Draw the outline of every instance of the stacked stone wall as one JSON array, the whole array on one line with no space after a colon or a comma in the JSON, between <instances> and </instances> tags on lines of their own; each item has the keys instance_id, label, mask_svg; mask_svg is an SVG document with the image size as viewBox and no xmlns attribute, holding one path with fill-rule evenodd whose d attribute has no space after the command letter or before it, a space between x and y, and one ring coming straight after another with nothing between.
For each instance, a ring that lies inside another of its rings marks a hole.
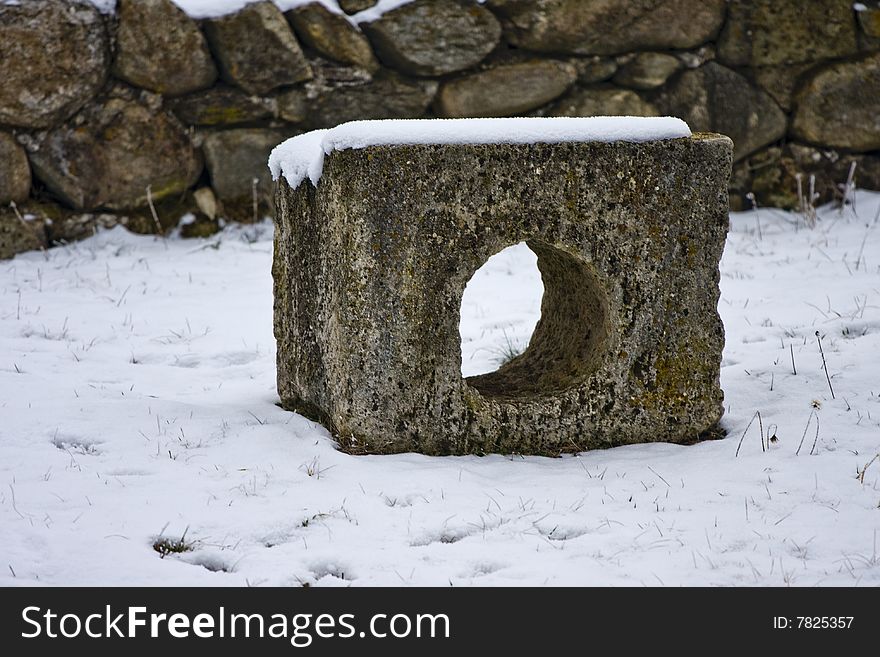
<instances>
[{"instance_id":1,"label":"stacked stone wall","mask_svg":"<svg viewBox=\"0 0 880 657\"><path fill-rule=\"evenodd\" d=\"M138 232L166 231L189 213L183 235L210 235L226 221L251 221L271 212L271 184L265 164L270 148L289 136L355 119L504 116L674 115L685 119L695 131L723 132L735 141L735 164L730 188L732 209L745 209L752 203L790 208L837 199L853 166L856 185L880 190L880 3L841 0L640 0L621 2L582 0L414 0L376 18L369 15L375 0L339 0L333 11L322 3L305 4L284 12L271 2L254 2L229 15L196 21L169 0L119 0L115 12L105 15L81 0L23 0L0 7L0 256L88 236L98 226L124 225ZM816 198L806 200L811 176Z\"/></svg>"}]
</instances>

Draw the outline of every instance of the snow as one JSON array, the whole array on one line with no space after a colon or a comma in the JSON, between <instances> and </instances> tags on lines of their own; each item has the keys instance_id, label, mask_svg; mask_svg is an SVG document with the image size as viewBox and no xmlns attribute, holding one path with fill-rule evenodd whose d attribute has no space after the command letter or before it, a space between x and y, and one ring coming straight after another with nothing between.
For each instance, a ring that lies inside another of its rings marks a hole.
<instances>
[{"instance_id":1,"label":"snow","mask_svg":"<svg viewBox=\"0 0 880 657\"><path fill-rule=\"evenodd\" d=\"M660 444L630 446L556 458L506 457L351 456L337 451L324 428L277 407L272 326L271 225L230 228L208 240L155 239L115 229L75 245L22 255L0 264L0 585L515 585L880 585L880 460L858 474L880 449L880 193L857 192L855 211L824 208L817 228L808 230L796 215L768 209L731 215L731 231L723 258L720 308L727 334L722 370L728 437L691 446ZM531 301L490 310L497 297L516 300L518 291L540 286L528 254L520 245L493 260L475 281L463 308L464 364L470 366L514 331L525 338L539 311ZM160 558L151 545L159 535L175 540L185 533L194 550ZM763 452L754 413L760 410L764 435L778 438ZM835 398L825 377L815 332L819 330Z\"/></svg>"},{"instance_id":2,"label":"snow","mask_svg":"<svg viewBox=\"0 0 880 657\"><path fill-rule=\"evenodd\" d=\"M334 13L344 15L352 24L356 24L377 20L385 13L414 0L380 0L374 6L350 16L344 13L336 0L274 0L274 4L284 11L308 4L317 3L322 5ZM214 18L237 12L247 5L261 0L171 0L192 18L199 19ZM113 13L116 9L117 0L86 0L106 14ZM3 0L3 4L19 4L19 0ZM486 0L477 0L482 4Z\"/></svg>"},{"instance_id":3,"label":"snow","mask_svg":"<svg viewBox=\"0 0 880 657\"><path fill-rule=\"evenodd\" d=\"M259 0L173 0L171 1L192 17L199 19L217 17L237 12L245 6ZM335 0L273 0L282 12L303 5L318 2L335 13L343 13L338 4Z\"/></svg>"},{"instance_id":4,"label":"snow","mask_svg":"<svg viewBox=\"0 0 880 657\"><path fill-rule=\"evenodd\" d=\"M324 158L323 140L328 130L315 130L287 140L274 148L270 154L268 165L272 174L273 180L277 180L283 172L289 183L295 187L307 177L316 187L322 174Z\"/></svg>"},{"instance_id":5,"label":"snow","mask_svg":"<svg viewBox=\"0 0 880 657\"><path fill-rule=\"evenodd\" d=\"M86 0L91 4L95 6L101 13L105 14L109 14L115 12L117 2L114 0Z\"/></svg>"},{"instance_id":6,"label":"snow","mask_svg":"<svg viewBox=\"0 0 880 657\"><path fill-rule=\"evenodd\" d=\"M623 141L638 142L686 137L692 135L689 127L681 119L670 117L597 116L593 117L536 117L445 119L391 119L351 121L328 130L306 133L287 140L273 150L269 159L269 168L275 181L282 175L294 189L308 176L313 185L317 186L323 166L323 158L335 151L381 145L432 144L521 144L600 141L605 142Z\"/></svg>"}]
</instances>

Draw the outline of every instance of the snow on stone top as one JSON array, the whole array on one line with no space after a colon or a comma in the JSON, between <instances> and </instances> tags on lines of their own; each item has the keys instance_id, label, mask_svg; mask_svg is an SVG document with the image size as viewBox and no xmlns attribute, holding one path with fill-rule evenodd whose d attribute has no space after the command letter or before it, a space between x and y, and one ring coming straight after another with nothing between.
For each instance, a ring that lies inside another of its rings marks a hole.
<instances>
[{"instance_id":1,"label":"snow on stone top","mask_svg":"<svg viewBox=\"0 0 880 657\"><path fill-rule=\"evenodd\" d=\"M318 2L334 13L345 15L348 20L354 24L373 21L379 18L385 13L402 5L412 2L414 0L379 0L376 5L350 16L344 14L336 0L274 0L274 2L283 12L309 3ZM171 0L191 17L196 19L215 18L237 12L245 6L261 0ZM87 0L102 12L106 14L113 13L116 8L117 0ZM19 0L0 0L0 4L19 4ZM477 0L481 3L486 0Z\"/></svg>"},{"instance_id":2,"label":"snow on stone top","mask_svg":"<svg viewBox=\"0 0 880 657\"><path fill-rule=\"evenodd\" d=\"M283 174L291 186L296 187L308 176L314 186L318 183L323 169L324 149L323 141L329 130L316 130L289 139L274 148L270 154L268 165L275 181Z\"/></svg>"},{"instance_id":3,"label":"snow on stone top","mask_svg":"<svg viewBox=\"0 0 880 657\"><path fill-rule=\"evenodd\" d=\"M237 12L246 5L258 0L171 0L193 18L213 18ZM345 16L354 24L373 21L377 19L386 12L413 1L414 0L380 0L374 6L350 16ZM283 11L314 2L318 2L334 13L345 15L339 6L337 0L274 0L275 4ZM91 0L95 2L101 0Z\"/></svg>"},{"instance_id":4,"label":"snow on stone top","mask_svg":"<svg viewBox=\"0 0 880 657\"><path fill-rule=\"evenodd\" d=\"M328 130L317 130L294 137L280 144L270 153L269 168L275 181L282 175L294 189L307 177L316 187L322 173L324 157L335 151L381 145L444 144L514 144L610 141L640 142L687 137L692 135L688 125L679 118L663 117L600 116L543 118L536 117L461 119L412 119L352 121Z\"/></svg>"},{"instance_id":5,"label":"snow on stone top","mask_svg":"<svg viewBox=\"0 0 880 657\"><path fill-rule=\"evenodd\" d=\"M88 0L95 8L103 14L110 14L114 12L116 8L116 0ZM13 1L11 0L6 0L5 4L21 4L18 0Z\"/></svg>"},{"instance_id":6,"label":"snow on stone top","mask_svg":"<svg viewBox=\"0 0 880 657\"><path fill-rule=\"evenodd\" d=\"M237 12L245 6L257 0L172 0L172 2L182 9L190 16L197 19L206 18L213 18ZM318 2L336 13L343 13L335 0L275 0L274 2L283 12L311 2Z\"/></svg>"}]
</instances>

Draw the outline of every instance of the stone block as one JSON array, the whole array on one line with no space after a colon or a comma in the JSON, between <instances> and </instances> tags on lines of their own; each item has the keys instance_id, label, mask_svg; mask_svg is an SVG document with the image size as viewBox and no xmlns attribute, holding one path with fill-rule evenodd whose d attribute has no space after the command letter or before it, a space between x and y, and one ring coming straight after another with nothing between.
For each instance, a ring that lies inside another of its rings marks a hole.
<instances>
[{"instance_id":1,"label":"stone block","mask_svg":"<svg viewBox=\"0 0 880 657\"><path fill-rule=\"evenodd\" d=\"M240 87L251 94L260 95L283 86L296 84L312 78L311 68L282 12L271 2L266 1L245 5L239 12L210 19L205 22L205 33L219 64L221 74L225 80Z\"/></svg>"},{"instance_id":2,"label":"stone block","mask_svg":"<svg viewBox=\"0 0 880 657\"><path fill-rule=\"evenodd\" d=\"M110 51L108 35L101 15L92 4L78 0L30 0L26 2L0 2L0 124L33 129L48 128L68 118L93 97L105 83L109 69Z\"/></svg>"},{"instance_id":3,"label":"stone block","mask_svg":"<svg viewBox=\"0 0 880 657\"><path fill-rule=\"evenodd\" d=\"M112 71L120 78L136 86L168 96L178 96L211 86L218 75L205 38L194 20L170 0L120 0L118 7L117 53Z\"/></svg>"},{"instance_id":4,"label":"stone block","mask_svg":"<svg viewBox=\"0 0 880 657\"><path fill-rule=\"evenodd\" d=\"M99 208L128 209L146 206L151 198L155 202L180 195L198 180L203 168L202 158L181 125L159 107L160 97L135 93L123 86L116 86L89 104L65 124L43 134L41 139L30 144L30 161L34 176L56 197L72 208L86 210Z\"/></svg>"},{"instance_id":5,"label":"stone block","mask_svg":"<svg viewBox=\"0 0 880 657\"><path fill-rule=\"evenodd\" d=\"M386 65L409 75L428 76L439 76L469 68L483 60L498 44L501 34L501 26L491 12L479 5L461 0L417 0L389 11L377 20L361 24L381 61Z\"/></svg>"},{"instance_id":6,"label":"stone block","mask_svg":"<svg viewBox=\"0 0 880 657\"><path fill-rule=\"evenodd\" d=\"M653 101L663 113L682 118L695 130L716 131L730 136L735 146L735 159L739 160L767 145L779 140L785 136L787 125L786 116L769 94L754 86L741 74L714 62L709 62L699 68L685 71L674 78L670 84L665 86Z\"/></svg>"},{"instance_id":7,"label":"stone block","mask_svg":"<svg viewBox=\"0 0 880 657\"><path fill-rule=\"evenodd\" d=\"M476 117L511 116L532 110L554 100L566 92L578 78L575 66L564 62L535 60L503 65L453 80L444 85L439 94L439 104L440 114L445 117Z\"/></svg>"},{"instance_id":8,"label":"stone block","mask_svg":"<svg viewBox=\"0 0 880 657\"><path fill-rule=\"evenodd\" d=\"M506 41L520 48L537 52L601 55L618 54L639 50L687 49L699 46L713 39L718 33L724 21L726 2L721 0L630 0L623 2L607 0L488 0L486 5L502 19Z\"/></svg>"},{"instance_id":9,"label":"stone block","mask_svg":"<svg viewBox=\"0 0 880 657\"><path fill-rule=\"evenodd\" d=\"M317 188L307 179L293 188L281 177L277 183L274 275L278 389L283 406L319 420L332 431L343 449L356 453L480 454L494 452L548 455L650 441L691 442L715 426L723 413L719 374L724 332L717 310L720 260L728 226L727 185L732 159L731 139L717 134L697 134L691 137L633 143L383 145L336 151L327 156ZM490 256L524 240L537 255L545 290L540 320L526 351L493 373L462 379L459 323L462 294L469 279Z\"/></svg>"},{"instance_id":10,"label":"stone block","mask_svg":"<svg viewBox=\"0 0 880 657\"><path fill-rule=\"evenodd\" d=\"M6 205L12 202L22 203L29 196L31 185L31 173L26 154L23 148L17 144L13 136L7 133L0 132L0 205Z\"/></svg>"}]
</instances>

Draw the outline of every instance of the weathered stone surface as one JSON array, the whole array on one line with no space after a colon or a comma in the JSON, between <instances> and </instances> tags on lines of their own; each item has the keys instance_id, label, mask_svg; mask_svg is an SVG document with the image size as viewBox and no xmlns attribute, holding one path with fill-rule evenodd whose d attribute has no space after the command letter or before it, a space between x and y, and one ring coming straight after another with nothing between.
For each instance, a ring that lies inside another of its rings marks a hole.
<instances>
[{"instance_id":1,"label":"weathered stone surface","mask_svg":"<svg viewBox=\"0 0 880 657\"><path fill-rule=\"evenodd\" d=\"M14 209L4 205L0 207L0 260L8 259L19 253L46 247L47 243L45 225L42 221L30 214L25 208Z\"/></svg>"},{"instance_id":2,"label":"weathered stone surface","mask_svg":"<svg viewBox=\"0 0 880 657\"><path fill-rule=\"evenodd\" d=\"M247 5L237 13L208 20L205 24L205 32L220 66L221 75L229 82L236 84L252 94L263 94L282 86L295 84L310 79L312 75L311 68L282 12L271 2L265 1Z\"/></svg>"},{"instance_id":3,"label":"weathered stone surface","mask_svg":"<svg viewBox=\"0 0 880 657\"><path fill-rule=\"evenodd\" d=\"M793 134L802 140L834 147L861 151L880 150L880 52L857 62L844 62L833 64L818 71L810 77L796 95L796 110L792 127Z\"/></svg>"},{"instance_id":4,"label":"weathered stone surface","mask_svg":"<svg viewBox=\"0 0 880 657\"><path fill-rule=\"evenodd\" d=\"M358 119L396 118L414 118L423 116L437 93L438 85L437 81L406 79L393 74L383 74L364 84L340 86L310 100L309 125L316 128L331 127L343 122Z\"/></svg>"},{"instance_id":5,"label":"weathered stone surface","mask_svg":"<svg viewBox=\"0 0 880 657\"><path fill-rule=\"evenodd\" d=\"M271 198L272 182L266 163L271 149L292 135L275 130L259 129L236 129L212 133L204 137L203 148L212 187L223 207L222 216L239 220L251 220L254 214L253 205L256 193L258 218L262 217L268 202Z\"/></svg>"},{"instance_id":6,"label":"weathered stone surface","mask_svg":"<svg viewBox=\"0 0 880 657\"><path fill-rule=\"evenodd\" d=\"M347 65L322 58L311 59L314 78L295 89L304 90L312 98L342 86L355 86L372 82L374 74L360 67ZM388 72L379 72L380 77Z\"/></svg>"},{"instance_id":7,"label":"weathered stone surface","mask_svg":"<svg viewBox=\"0 0 880 657\"><path fill-rule=\"evenodd\" d=\"M116 59L112 70L116 76L136 86L170 96L180 95L210 86L218 76L205 39L195 22L170 0L120 0L117 6L118 23Z\"/></svg>"},{"instance_id":8,"label":"weathered stone surface","mask_svg":"<svg viewBox=\"0 0 880 657\"><path fill-rule=\"evenodd\" d=\"M676 53L685 68L693 69L698 68L708 62L716 59L716 51L713 45L708 44L693 51Z\"/></svg>"},{"instance_id":9,"label":"weathered stone surface","mask_svg":"<svg viewBox=\"0 0 880 657\"><path fill-rule=\"evenodd\" d=\"M815 65L811 63L796 64L755 68L751 71L757 85L773 98L782 109L789 111L793 108L793 96L800 83L801 75Z\"/></svg>"},{"instance_id":10,"label":"weathered stone surface","mask_svg":"<svg viewBox=\"0 0 880 657\"><path fill-rule=\"evenodd\" d=\"M499 42L501 27L493 14L481 6L462 0L416 0L384 14L380 19L362 25L381 61L387 65L413 75L438 76L465 69L477 64L489 54Z\"/></svg>"},{"instance_id":11,"label":"weathered stone surface","mask_svg":"<svg viewBox=\"0 0 880 657\"><path fill-rule=\"evenodd\" d=\"M275 99L278 117L286 121L293 123L301 123L307 120L309 109L308 91L300 88L296 88L278 95Z\"/></svg>"},{"instance_id":12,"label":"weathered stone surface","mask_svg":"<svg viewBox=\"0 0 880 657\"><path fill-rule=\"evenodd\" d=\"M23 148L17 144L12 135L0 131L0 206L4 206L12 202L20 203L28 197L31 184L31 174L26 154Z\"/></svg>"},{"instance_id":13,"label":"weathered stone surface","mask_svg":"<svg viewBox=\"0 0 880 657\"><path fill-rule=\"evenodd\" d=\"M378 0L339 0L338 4L344 12L351 15L374 6Z\"/></svg>"},{"instance_id":14,"label":"weathered stone surface","mask_svg":"<svg viewBox=\"0 0 880 657\"><path fill-rule=\"evenodd\" d=\"M582 84L590 84L607 80L613 77L617 70L618 66L614 58L601 56L594 56L583 58L574 58L570 60L575 67L578 73L578 82Z\"/></svg>"},{"instance_id":15,"label":"weathered stone surface","mask_svg":"<svg viewBox=\"0 0 880 657\"><path fill-rule=\"evenodd\" d=\"M559 116L658 116L659 112L653 104L645 100L635 92L623 89L607 88L595 88L578 91L566 98L554 109L553 114Z\"/></svg>"},{"instance_id":16,"label":"weathered stone surface","mask_svg":"<svg viewBox=\"0 0 880 657\"><path fill-rule=\"evenodd\" d=\"M549 454L648 441L687 442L714 425L723 413L719 375L724 333L717 311L719 264L728 225L726 185L731 163L731 142L718 134L640 144L468 145L373 147L330 154L317 190L307 181L292 190L282 179L276 191L275 312L279 393L284 407L318 418L331 428L344 450L380 453L414 451L430 454L507 452ZM494 373L463 379L458 321L463 289L475 271L493 254L525 239L537 254L545 290L541 317L527 351Z\"/></svg>"},{"instance_id":17,"label":"weathered stone surface","mask_svg":"<svg viewBox=\"0 0 880 657\"><path fill-rule=\"evenodd\" d=\"M860 31L858 40L859 42L859 48L860 52L867 53L880 52L880 37L872 37Z\"/></svg>"},{"instance_id":18,"label":"weathered stone surface","mask_svg":"<svg viewBox=\"0 0 880 657\"><path fill-rule=\"evenodd\" d=\"M830 149L820 149L804 144L790 143L780 147L773 147L757 153L736 166L741 170L739 184L731 186L741 197L750 192L754 194L759 206L797 209L799 202L797 191L797 176L801 174L803 193L806 193L810 177L814 176L814 188L818 196L817 205L841 200L843 187L847 180L851 166L855 163L854 181L857 187L880 190L880 156L843 153ZM748 199L741 198L741 210L748 207Z\"/></svg>"},{"instance_id":19,"label":"weathered stone surface","mask_svg":"<svg viewBox=\"0 0 880 657\"><path fill-rule=\"evenodd\" d=\"M286 15L302 42L324 56L337 61L362 67L370 71L375 71L379 66L366 36L342 15L332 12L320 3L314 2L288 11Z\"/></svg>"},{"instance_id":20,"label":"weathered stone surface","mask_svg":"<svg viewBox=\"0 0 880 657\"><path fill-rule=\"evenodd\" d=\"M716 131L730 136L734 143L735 160L740 159L764 146L782 138L786 131L786 117L770 96L753 86L741 75L714 62L710 62L700 68L683 72L665 87L655 102L664 113L684 119L694 131Z\"/></svg>"},{"instance_id":21,"label":"weathered stone surface","mask_svg":"<svg viewBox=\"0 0 880 657\"><path fill-rule=\"evenodd\" d=\"M635 55L622 64L614 77L614 82L619 85L635 89L644 90L655 88L664 84L670 76L684 66L678 57L664 53L644 52Z\"/></svg>"},{"instance_id":22,"label":"weathered stone surface","mask_svg":"<svg viewBox=\"0 0 880 657\"><path fill-rule=\"evenodd\" d=\"M54 194L69 206L78 209L106 208L115 209L140 207L147 203L146 187L150 186L153 202L172 195L179 195L197 180L202 169L202 160L179 123L152 103L136 99L132 93L118 87L86 107L67 123L47 133L37 144L30 157L34 175Z\"/></svg>"},{"instance_id":23,"label":"weathered stone surface","mask_svg":"<svg viewBox=\"0 0 880 657\"><path fill-rule=\"evenodd\" d=\"M501 66L468 76L453 80L443 85L438 96L441 114L446 117L481 117L508 116L523 113L552 101L567 91L578 77L574 66L563 62L537 60Z\"/></svg>"},{"instance_id":24,"label":"weathered stone surface","mask_svg":"<svg viewBox=\"0 0 880 657\"><path fill-rule=\"evenodd\" d=\"M109 46L105 27L99 12L90 4L74 0L31 0L15 4L0 3L0 124L32 128L46 128L69 117L96 93L106 80L109 63Z\"/></svg>"},{"instance_id":25,"label":"weathered stone surface","mask_svg":"<svg viewBox=\"0 0 880 657\"><path fill-rule=\"evenodd\" d=\"M851 0L812 0L808 2L781 2L777 0L730 0L727 20L718 44L719 61L731 66L762 66L808 62L850 55L857 52L855 19Z\"/></svg>"},{"instance_id":26,"label":"weathered stone surface","mask_svg":"<svg viewBox=\"0 0 880 657\"><path fill-rule=\"evenodd\" d=\"M253 96L233 87L218 85L209 89L170 100L166 105L185 125L209 126L220 125L232 125L262 120L274 116L278 110L275 99Z\"/></svg>"},{"instance_id":27,"label":"weathered stone surface","mask_svg":"<svg viewBox=\"0 0 880 657\"><path fill-rule=\"evenodd\" d=\"M880 5L872 6L868 6L863 3L856 13L857 19L862 32L867 36L873 38L880 38Z\"/></svg>"},{"instance_id":28,"label":"weathered stone surface","mask_svg":"<svg viewBox=\"0 0 880 657\"><path fill-rule=\"evenodd\" d=\"M721 28L725 10L725 0L633 0L626 2L615 0L488 0L487 5L503 18L505 38L516 46L534 51L608 55L637 50L687 49L698 46L712 39Z\"/></svg>"}]
</instances>

